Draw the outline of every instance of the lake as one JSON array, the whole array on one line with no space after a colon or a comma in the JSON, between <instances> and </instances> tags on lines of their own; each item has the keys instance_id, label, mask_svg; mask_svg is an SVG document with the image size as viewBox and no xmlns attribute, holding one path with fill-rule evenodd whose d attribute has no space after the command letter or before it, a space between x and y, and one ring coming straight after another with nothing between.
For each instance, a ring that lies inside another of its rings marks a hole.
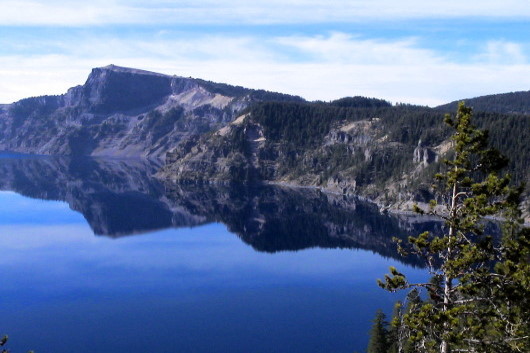
<instances>
[{"instance_id":1,"label":"lake","mask_svg":"<svg viewBox=\"0 0 530 353\"><path fill-rule=\"evenodd\" d=\"M3 154L0 159L0 175L1 319L0 333L10 335L8 348L15 352L114 352L359 352L365 351L372 319L378 308L390 314L394 302L405 295L386 293L375 284L387 272L389 266L395 266L415 280L424 279L425 273L414 258L400 258L391 239L441 227L437 222L401 215L382 214L375 205L351 196L325 194L317 190L267 186L164 184L152 177L158 166L144 161L22 156Z\"/></svg>"}]
</instances>

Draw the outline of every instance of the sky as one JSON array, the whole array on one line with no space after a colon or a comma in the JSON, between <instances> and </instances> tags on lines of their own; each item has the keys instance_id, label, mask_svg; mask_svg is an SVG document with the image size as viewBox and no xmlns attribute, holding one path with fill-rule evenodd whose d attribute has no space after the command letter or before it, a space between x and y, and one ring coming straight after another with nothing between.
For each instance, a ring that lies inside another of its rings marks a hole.
<instances>
[{"instance_id":1,"label":"sky","mask_svg":"<svg viewBox=\"0 0 530 353\"><path fill-rule=\"evenodd\" d=\"M9 103L30 96L65 93L68 88L84 83L92 68L112 64L164 73L299 95L309 100L328 100L357 95L387 99L393 103L409 103L433 106L455 100L505 92L530 90L530 5L527 0L483 0L479 2L456 0L433 1L407 0L325 0L215 0L0 0L0 103Z\"/></svg>"}]
</instances>

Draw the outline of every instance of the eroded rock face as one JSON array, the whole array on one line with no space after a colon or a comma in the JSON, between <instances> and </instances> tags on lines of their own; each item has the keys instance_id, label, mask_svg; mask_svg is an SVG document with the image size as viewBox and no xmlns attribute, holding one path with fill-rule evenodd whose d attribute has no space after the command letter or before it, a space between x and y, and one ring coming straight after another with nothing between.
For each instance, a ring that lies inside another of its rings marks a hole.
<instances>
[{"instance_id":1,"label":"eroded rock face","mask_svg":"<svg viewBox=\"0 0 530 353\"><path fill-rule=\"evenodd\" d=\"M79 155L164 158L166 152L185 138L220 128L232 120L254 100L258 100L261 92L189 78L171 76L111 65L93 69L84 85L71 88L65 95L28 98L0 108L0 149L25 153L57 155ZM300 100L299 97L268 93L286 99Z\"/></svg>"},{"instance_id":2,"label":"eroded rock face","mask_svg":"<svg viewBox=\"0 0 530 353\"><path fill-rule=\"evenodd\" d=\"M430 148L423 145L421 140L419 140L418 145L414 150L413 155L413 163L421 165L419 166L425 167L432 163L438 162L439 157L437 153Z\"/></svg>"},{"instance_id":3,"label":"eroded rock face","mask_svg":"<svg viewBox=\"0 0 530 353\"><path fill-rule=\"evenodd\" d=\"M158 174L159 178L182 182L229 182L235 180L239 182L261 182L315 187L342 194L353 194L357 192L357 174L347 166L371 161L372 155L387 147L391 150L395 147L383 144L376 138L381 132L374 121L361 120L354 123L339 124L332 129L315 148L304 150L291 150L287 147L288 141L274 141L268 136L265 128L254 120L252 114L247 114L208 136L189 140L168 152L165 165ZM334 172L326 173L329 168L336 168ZM295 164L290 161L297 160Z\"/></svg>"}]
</instances>

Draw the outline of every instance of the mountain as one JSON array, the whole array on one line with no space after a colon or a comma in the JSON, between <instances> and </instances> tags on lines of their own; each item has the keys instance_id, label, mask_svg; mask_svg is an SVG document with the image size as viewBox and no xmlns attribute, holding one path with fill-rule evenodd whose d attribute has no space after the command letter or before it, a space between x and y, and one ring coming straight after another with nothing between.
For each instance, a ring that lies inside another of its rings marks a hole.
<instances>
[{"instance_id":1,"label":"mountain","mask_svg":"<svg viewBox=\"0 0 530 353\"><path fill-rule=\"evenodd\" d=\"M354 193L368 197L387 207L408 209L413 202L426 202L433 197L431 186L432 176L440 167L442 159L450 146L449 137L450 132L443 123L443 112L430 108L406 105L394 106L382 104L374 105L371 99L356 99L350 104L294 102L266 102L254 104L240 117L223 128L181 144L168 153L165 165L159 174L163 178L176 182L199 181L205 182L220 181L259 182L311 186L343 194ZM490 139L493 145L506 154L511 161L509 168L515 182L530 181L530 171L527 167L530 162L530 116L490 113L477 113L475 121L479 127L490 130Z\"/></svg>"},{"instance_id":2,"label":"mountain","mask_svg":"<svg viewBox=\"0 0 530 353\"><path fill-rule=\"evenodd\" d=\"M503 113L506 114L523 114L530 115L530 91L523 91L519 92L515 92L500 94L489 95L475 98L463 99L467 105L472 107L477 112ZM455 101L437 107L437 109L450 112L455 112L459 101Z\"/></svg>"},{"instance_id":3,"label":"mountain","mask_svg":"<svg viewBox=\"0 0 530 353\"><path fill-rule=\"evenodd\" d=\"M171 76L140 70L111 65L93 69L84 85L71 88L65 95L27 98L11 104L0 106L0 150L38 154L61 155L78 155L163 158L167 150L177 145L182 139L222 127L239 115L252 102L263 100L281 100L303 101L300 97L215 83L197 79Z\"/></svg>"},{"instance_id":4,"label":"mountain","mask_svg":"<svg viewBox=\"0 0 530 353\"><path fill-rule=\"evenodd\" d=\"M361 97L347 97L330 102L308 102L299 97L190 78L162 74L110 65L105 67L93 69L84 85L71 88L65 95L35 97L0 106L0 150L37 154L130 157L146 157L164 164L156 173L160 179L177 183L226 183L233 182L308 186L342 194L357 194L374 200L384 207L407 209L415 202L425 202L433 197L432 175L440 169L442 160L450 148L449 131L443 122L444 112L455 112L455 103L433 108L410 105L393 105L381 99ZM488 131L491 143L511 160L508 169L516 183L530 182L530 117L530 92L517 92L469 99L467 103L475 107L475 124Z\"/></svg>"}]
</instances>

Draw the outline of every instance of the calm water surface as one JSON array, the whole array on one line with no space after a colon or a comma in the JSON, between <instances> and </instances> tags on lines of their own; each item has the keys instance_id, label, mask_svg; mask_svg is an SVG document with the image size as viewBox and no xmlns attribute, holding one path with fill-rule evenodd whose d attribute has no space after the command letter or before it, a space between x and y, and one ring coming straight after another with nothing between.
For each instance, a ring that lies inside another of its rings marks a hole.
<instances>
[{"instance_id":1,"label":"calm water surface","mask_svg":"<svg viewBox=\"0 0 530 353\"><path fill-rule=\"evenodd\" d=\"M323 194L313 190L293 190L269 187L258 188L162 185L150 176L157 167L137 162L11 157L0 159L0 199L1 332L10 335L9 348L14 352L105 352L344 352L365 351L373 313L380 308L388 312L401 296L384 292L374 283L393 265L415 278L423 277L423 270L414 268L414 259L399 259L389 238L432 226L379 213L376 208L360 200Z\"/></svg>"}]
</instances>

